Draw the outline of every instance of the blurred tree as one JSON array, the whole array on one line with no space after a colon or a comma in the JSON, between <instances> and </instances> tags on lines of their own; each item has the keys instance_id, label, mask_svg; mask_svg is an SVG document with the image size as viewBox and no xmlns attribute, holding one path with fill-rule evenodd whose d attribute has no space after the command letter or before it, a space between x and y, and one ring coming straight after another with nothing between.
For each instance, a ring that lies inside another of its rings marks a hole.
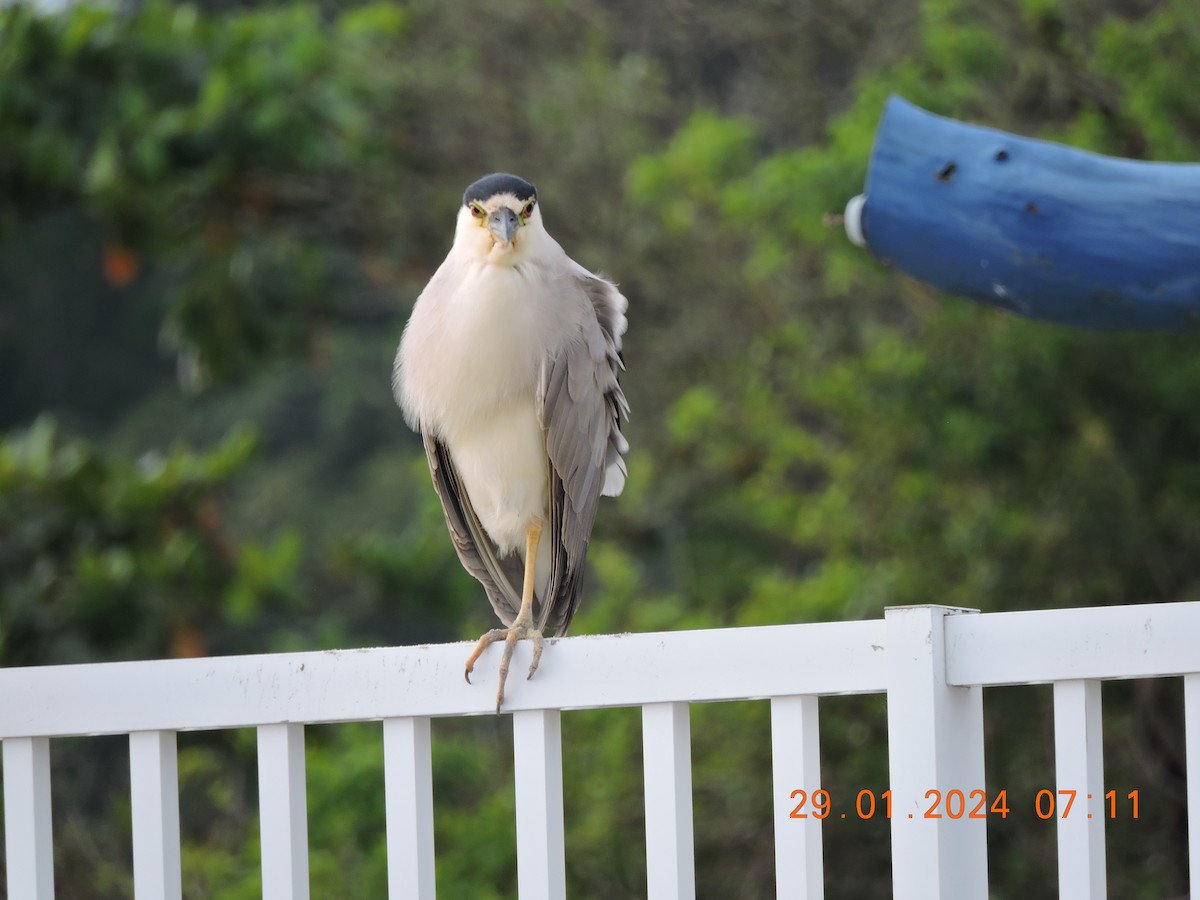
<instances>
[{"instance_id":1,"label":"blurred tree","mask_svg":"<svg viewBox=\"0 0 1200 900\"><path fill-rule=\"evenodd\" d=\"M220 491L248 459L253 443L246 433L235 434L213 452L199 456L179 448L164 456L146 456L133 465L112 457L81 440L63 442L51 420L39 419L31 428L0 443L0 663L8 665L175 656L201 656L229 646L231 626L244 628L261 614L264 599L282 600L297 595L293 578L298 549L294 536L282 536L274 546L234 545L222 523Z\"/></svg>"},{"instance_id":2,"label":"blurred tree","mask_svg":"<svg viewBox=\"0 0 1200 900\"><path fill-rule=\"evenodd\" d=\"M358 235L380 172L369 163L389 141L388 79L363 63L377 54L373 49L403 28L404 13L394 6L365 7L341 16L330 32L315 10L301 5L208 20L188 5L150 4L130 17L82 5L60 16L39 16L23 4L4 10L5 42L0 71L0 238L38 226L41 216L65 206L80 207L102 237L91 262L113 290L127 289L152 268L165 322L163 334L178 354L185 383L243 371L256 360L281 353L317 353L323 324L334 310L335 273L347 252L329 237Z\"/></svg>"}]
</instances>

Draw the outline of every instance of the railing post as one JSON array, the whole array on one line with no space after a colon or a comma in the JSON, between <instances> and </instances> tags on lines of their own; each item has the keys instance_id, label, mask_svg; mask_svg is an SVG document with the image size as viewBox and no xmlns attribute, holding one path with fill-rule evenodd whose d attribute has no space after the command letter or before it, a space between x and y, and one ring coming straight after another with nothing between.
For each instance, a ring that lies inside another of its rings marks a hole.
<instances>
[{"instance_id":1,"label":"railing post","mask_svg":"<svg viewBox=\"0 0 1200 900\"><path fill-rule=\"evenodd\" d=\"M3 742L3 772L6 854L9 898L28 900L54 900L54 878L52 841L49 742L45 737L6 738Z\"/></svg>"},{"instance_id":2,"label":"railing post","mask_svg":"<svg viewBox=\"0 0 1200 900\"><path fill-rule=\"evenodd\" d=\"M1184 690L1188 829L1191 900L1200 900L1200 674L1191 674L1184 677Z\"/></svg>"},{"instance_id":3,"label":"railing post","mask_svg":"<svg viewBox=\"0 0 1200 900\"><path fill-rule=\"evenodd\" d=\"M946 680L944 619L948 616L978 612L939 606L890 607L885 611L887 644L889 761L892 798L892 861L895 900L987 900L986 820L967 815L979 798L971 791L985 791L982 694L980 686L951 687ZM959 812L957 793L949 799L950 791L960 791L967 811L952 818L947 812Z\"/></svg>"},{"instance_id":4,"label":"railing post","mask_svg":"<svg viewBox=\"0 0 1200 900\"><path fill-rule=\"evenodd\" d=\"M259 792L263 900L309 900L308 845L306 798L304 725L291 723L258 726Z\"/></svg>"},{"instance_id":5,"label":"railing post","mask_svg":"<svg viewBox=\"0 0 1200 900\"><path fill-rule=\"evenodd\" d=\"M428 717L386 718L383 722L386 826L389 896L393 900L436 900L430 721Z\"/></svg>"},{"instance_id":6,"label":"railing post","mask_svg":"<svg viewBox=\"0 0 1200 900\"><path fill-rule=\"evenodd\" d=\"M775 840L776 896L781 900L824 900L823 873L822 820L814 815L813 792L821 788L818 701L817 696L774 697L771 701L771 722ZM797 789L805 792L804 818L791 818L791 812L800 805L799 796L792 796Z\"/></svg>"},{"instance_id":7,"label":"railing post","mask_svg":"<svg viewBox=\"0 0 1200 900\"><path fill-rule=\"evenodd\" d=\"M177 749L177 737L174 731L133 732L129 737L134 876L134 893L137 898L154 898L158 900L178 900L182 895Z\"/></svg>"},{"instance_id":8,"label":"railing post","mask_svg":"<svg viewBox=\"0 0 1200 900\"><path fill-rule=\"evenodd\" d=\"M1056 793L1051 804L1057 824L1059 879L1060 897L1082 900L1103 900L1107 897L1105 863L1105 841L1101 693L1101 683L1095 680L1074 680L1054 683Z\"/></svg>"},{"instance_id":9,"label":"railing post","mask_svg":"<svg viewBox=\"0 0 1200 900\"><path fill-rule=\"evenodd\" d=\"M685 703L656 703L642 706L644 772L646 816L647 876L649 900L695 900L695 878L689 705Z\"/></svg>"},{"instance_id":10,"label":"railing post","mask_svg":"<svg viewBox=\"0 0 1200 900\"><path fill-rule=\"evenodd\" d=\"M565 851L561 743L561 713L557 710L524 710L513 713L516 811L518 893L521 900L566 900Z\"/></svg>"}]
</instances>

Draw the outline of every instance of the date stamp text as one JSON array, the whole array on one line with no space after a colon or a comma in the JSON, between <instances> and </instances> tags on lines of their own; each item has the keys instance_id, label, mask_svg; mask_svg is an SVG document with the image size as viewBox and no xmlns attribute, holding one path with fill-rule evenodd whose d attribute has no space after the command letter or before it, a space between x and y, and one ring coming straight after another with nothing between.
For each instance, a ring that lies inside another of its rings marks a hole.
<instances>
[{"instance_id":1,"label":"date stamp text","mask_svg":"<svg viewBox=\"0 0 1200 900\"><path fill-rule=\"evenodd\" d=\"M1103 793L1101 805L1096 809L1092 793L1082 794L1075 790L1041 789L1025 805L1041 820L1082 816L1115 819L1120 818L1139 819L1139 791L1135 789L1121 796L1115 789ZM1007 789L990 794L983 790L931 790L926 791L917 813L906 813L907 818L946 819L985 819L992 816L1005 819L1012 813L1021 811L1011 806ZM851 804L836 804L830 791L821 788L811 791L796 789L791 792L790 801L795 804L788 817L792 819L818 819L855 817L866 820L878 817L889 819L893 818L893 794L890 789L877 793L869 789L860 789Z\"/></svg>"}]
</instances>

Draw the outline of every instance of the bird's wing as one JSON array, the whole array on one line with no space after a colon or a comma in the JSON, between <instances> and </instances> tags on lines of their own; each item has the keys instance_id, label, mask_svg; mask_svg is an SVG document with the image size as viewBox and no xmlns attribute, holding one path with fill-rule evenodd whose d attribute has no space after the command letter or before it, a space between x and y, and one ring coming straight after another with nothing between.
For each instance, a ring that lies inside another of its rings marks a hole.
<instances>
[{"instance_id":1,"label":"bird's wing","mask_svg":"<svg viewBox=\"0 0 1200 900\"><path fill-rule=\"evenodd\" d=\"M496 547L482 526L458 475L446 446L425 430L422 435L434 487L441 501L448 529L460 560L465 569L483 585L495 612L505 626L511 625L518 615L521 603L520 589L523 577L522 563L516 555L499 558Z\"/></svg>"},{"instance_id":2,"label":"bird's wing","mask_svg":"<svg viewBox=\"0 0 1200 900\"><path fill-rule=\"evenodd\" d=\"M623 455L629 448L620 430L620 418L628 416L629 409L618 379L623 366L620 352L627 302L613 284L580 268L574 283L588 301L579 332L543 363L537 399L540 420L545 431L549 471L549 522L552 552L549 589L537 611L537 626L564 634L579 604L584 562L600 494L619 494L626 478Z\"/></svg>"}]
</instances>

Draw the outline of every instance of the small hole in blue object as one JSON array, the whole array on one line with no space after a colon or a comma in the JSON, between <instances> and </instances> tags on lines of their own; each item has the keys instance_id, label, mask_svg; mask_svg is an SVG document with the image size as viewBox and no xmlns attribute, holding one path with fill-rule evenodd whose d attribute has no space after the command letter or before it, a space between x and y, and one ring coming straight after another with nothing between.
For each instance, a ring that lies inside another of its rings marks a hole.
<instances>
[{"instance_id":1,"label":"small hole in blue object","mask_svg":"<svg viewBox=\"0 0 1200 900\"><path fill-rule=\"evenodd\" d=\"M995 154L995 161L1001 163L1006 162L1009 158L1009 154L1007 150L1003 149L999 149Z\"/></svg>"}]
</instances>

